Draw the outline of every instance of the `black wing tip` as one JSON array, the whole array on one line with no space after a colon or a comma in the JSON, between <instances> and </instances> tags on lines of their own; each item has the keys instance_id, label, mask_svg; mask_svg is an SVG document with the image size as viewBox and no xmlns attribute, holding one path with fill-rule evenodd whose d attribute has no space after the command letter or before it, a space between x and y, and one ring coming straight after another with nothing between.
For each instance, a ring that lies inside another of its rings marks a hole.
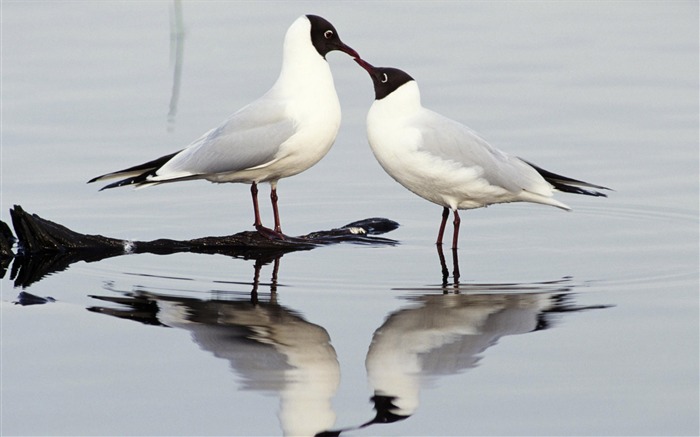
<instances>
[{"instance_id":1,"label":"black wing tip","mask_svg":"<svg viewBox=\"0 0 700 437\"><path fill-rule=\"evenodd\" d=\"M137 176L124 179L111 183L103 187L98 191L132 185L136 187L151 184L146 178L152 174L152 172L148 172Z\"/></svg>"},{"instance_id":2,"label":"black wing tip","mask_svg":"<svg viewBox=\"0 0 700 437\"><path fill-rule=\"evenodd\" d=\"M558 190L564 192L587 195L597 197L609 197L604 193L593 190L588 190L582 187L592 188L602 190L615 191L610 188L567 177L548 171L521 158L522 161L529 165L534 169L548 182Z\"/></svg>"},{"instance_id":3,"label":"black wing tip","mask_svg":"<svg viewBox=\"0 0 700 437\"><path fill-rule=\"evenodd\" d=\"M607 194L599 191L594 190L590 190L575 186L574 189L579 190L581 195L582 194L597 197L603 197L607 198L608 196ZM608 188L599 186L595 186L595 188L606 190L611 190Z\"/></svg>"},{"instance_id":4,"label":"black wing tip","mask_svg":"<svg viewBox=\"0 0 700 437\"><path fill-rule=\"evenodd\" d=\"M105 189L108 188L112 188L124 185L127 185L123 183L125 182L134 179L139 176L136 176L136 177L132 177L119 180L101 188L100 191ZM110 179L114 177L114 176L109 177L112 174L107 174L99 176L93 178L86 182L88 184L96 182L101 181L104 179Z\"/></svg>"},{"instance_id":5,"label":"black wing tip","mask_svg":"<svg viewBox=\"0 0 700 437\"><path fill-rule=\"evenodd\" d=\"M125 181L116 181L118 182L111 183L100 188L99 191L103 191L108 189L120 187L126 185L126 183L122 183Z\"/></svg>"},{"instance_id":6,"label":"black wing tip","mask_svg":"<svg viewBox=\"0 0 700 437\"><path fill-rule=\"evenodd\" d=\"M602 197L607 198L608 196L607 194L597 191L588 191L584 194L596 197Z\"/></svg>"},{"instance_id":7,"label":"black wing tip","mask_svg":"<svg viewBox=\"0 0 700 437\"><path fill-rule=\"evenodd\" d=\"M91 179L86 183L92 183L103 179L117 177L121 174L133 174L137 172L142 172L141 174L121 180L103 187L100 191L109 188L113 188L136 183L146 183L146 177L150 175L155 175L156 171L176 155L180 153L182 150L163 156L148 162L125 169L116 172L104 174Z\"/></svg>"},{"instance_id":8,"label":"black wing tip","mask_svg":"<svg viewBox=\"0 0 700 437\"><path fill-rule=\"evenodd\" d=\"M555 189L561 192L576 194L586 195L596 197L603 197L608 198L607 194L598 191L585 189L578 186L566 184L560 181L551 179L545 178ZM600 189L604 189L608 190L610 189L604 187L600 187Z\"/></svg>"},{"instance_id":9,"label":"black wing tip","mask_svg":"<svg viewBox=\"0 0 700 437\"><path fill-rule=\"evenodd\" d=\"M612 192L616 191L608 187L593 184L586 182L573 180L572 184L575 184L580 182L584 186L589 188L593 188L601 190L614 191ZM606 196L605 194L601 193L599 194L602 196ZM569 181L564 181L567 182Z\"/></svg>"},{"instance_id":10,"label":"black wing tip","mask_svg":"<svg viewBox=\"0 0 700 437\"><path fill-rule=\"evenodd\" d=\"M586 189L579 186L573 185L565 184L559 181L548 180L557 190L570 193L586 195L596 197L602 197L606 198L609 196L607 194L599 191ZM605 190L614 191L606 187L598 186L592 186L595 188Z\"/></svg>"}]
</instances>

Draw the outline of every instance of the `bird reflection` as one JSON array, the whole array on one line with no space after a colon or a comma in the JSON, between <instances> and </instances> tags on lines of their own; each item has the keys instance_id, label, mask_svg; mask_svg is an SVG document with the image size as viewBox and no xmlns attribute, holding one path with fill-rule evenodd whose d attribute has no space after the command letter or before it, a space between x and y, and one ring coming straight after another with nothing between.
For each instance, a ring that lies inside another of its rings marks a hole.
<instances>
[{"instance_id":1,"label":"bird reflection","mask_svg":"<svg viewBox=\"0 0 700 437\"><path fill-rule=\"evenodd\" d=\"M425 295L412 298L414 305L391 314L375 332L365 361L368 378L376 396L393 397L391 413L405 417L410 416L417 408L420 388L425 382L438 376L451 375L477 366L483 352L504 336L528 333L549 327L551 315L568 307L566 295L545 293L547 294L493 294L473 295L469 294Z\"/></svg>"},{"instance_id":2,"label":"bird reflection","mask_svg":"<svg viewBox=\"0 0 700 437\"><path fill-rule=\"evenodd\" d=\"M552 327L556 314L604 307L606 306L576 306L570 293L572 286L565 280L536 284L485 284L462 287L470 293L438 294L425 294L409 297L410 305L389 314L385 321L374 333L365 361L368 380L373 391L372 399L376 413L374 418L360 426L319 433L320 436L338 435L343 432L376 424L393 422L410 417L418 409L420 389L440 377L456 374L477 366L488 348L496 344L501 337L529 333ZM510 291L493 293L494 289ZM521 292L534 288L540 291Z\"/></svg>"},{"instance_id":3,"label":"bird reflection","mask_svg":"<svg viewBox=\"0 0 700 437\"><path fill-rule=\"evenodd\" d=\"M155 325L186 329L200 349L229 362L231 369L240 377L242 389L273 393L280 398L279 419L284 435L337 436L347 431L405 420L418 410L421 390L437 379L460 373L480 365L486 350L505 336L529 333L553 327L559 314L606 306L575 306L572 292L575 286L569 279L541 283L483 284L459 284L459 274L453 273L453 285L443 286L449 275L443 275L443 285L406 296L407 304L389 314L373 334L365 359L365 365L374 411L373 417L357 426L333 429L336 418L331 401L339 386L340 366L327 329L307 321L297 312L278 303L276 295L280 258L256 259L250 296L219 294L209 300L172 296L143 291L124 293L118 296L91 296L116 305L89 308L89 310ZM272 263L272 278L269 284L260 284L261 267ZM441 256L442 271L447 270ZM457 264L456 253L452 259Z\"/></svg>"},{"instance_id":4,"label":"bird reflection","mask_svg":"<svg viewBox=\"0 0 700 437\"><path fill-rule=\"evenodd\" d=\"M280 396L279 419L285 435L312 435L333 425L336 417L330 401L339 386L340 370L336 354L326 330L322 327L307 321L300 315L276 302L276 293L279 256L274 262L269 299L259 297L259 277L264 261L256 260L251 299L225 299L203 300L140 292L125 297L91 296L97 299L129 306L120 308L93 307L88 310L141 321L145 323L190 330L192 339L202 350L229 361L232 370L241 377L243 389L274 393Z\"/></svg>"}]
</instances>

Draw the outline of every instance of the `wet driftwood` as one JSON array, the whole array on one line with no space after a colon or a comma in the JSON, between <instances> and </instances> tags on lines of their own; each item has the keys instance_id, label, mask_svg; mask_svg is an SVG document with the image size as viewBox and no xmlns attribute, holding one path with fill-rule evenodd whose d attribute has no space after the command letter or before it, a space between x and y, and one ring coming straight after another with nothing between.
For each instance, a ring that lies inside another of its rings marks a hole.
<instances>
[{"instance_id":1,"label":"wet driftwood","mask_svg":"<svg viewBox=\"0 0 700 437\"><path fill-rule=\"evenodd\" d=\"M16 240L9 226L4 222L0 221L0 258L13 257L12 246Z\"/></svg>"},{"instance_id":2,"label":"wet driftwood","mask_svg":"<svg viewBox=\"0 0 700 437\"><path fill-rule=\"evenodd\" d=\"M0 259L2 263L2 277L13 259L11 276L17 286L26 286L53 272L64 270L71 264L78 261L92 262L111 257L139 253L169 254L184 252L227 255L238 258L271 259L292 251L309 250L320 246L344 242L373 245L394 245L397 241L376 236L392 231L399 226L396 222L382 218L372 218L353 222L339 228L314 232L302 236L271 239L255 231L246 231L227 236L198 238L190 240L161 239L150 241L133 241L79 233L59 224L24 211L20 206L16 205L10 211L13 226L16 234L16 239L7 224L0 222ZM12 251L14 241L17 241L17 254Z\"/></svg>"}]
</instances>

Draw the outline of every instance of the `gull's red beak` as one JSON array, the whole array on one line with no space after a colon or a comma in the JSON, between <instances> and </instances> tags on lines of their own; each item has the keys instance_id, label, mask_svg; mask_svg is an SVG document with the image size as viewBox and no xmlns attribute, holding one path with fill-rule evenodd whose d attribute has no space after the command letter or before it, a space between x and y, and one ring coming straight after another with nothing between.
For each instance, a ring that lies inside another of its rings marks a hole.
<instances>
[{"instance_id":1,"label":"gull's red beak","mask_svg":"<svg viewBox=\"0 0 700 437\"><path fill-rule=\"evenodd\" d=\"M354 60L371 75L375 72L375 67L370 64L362 59L358 56Z\"/></svg>"}]
</instances>

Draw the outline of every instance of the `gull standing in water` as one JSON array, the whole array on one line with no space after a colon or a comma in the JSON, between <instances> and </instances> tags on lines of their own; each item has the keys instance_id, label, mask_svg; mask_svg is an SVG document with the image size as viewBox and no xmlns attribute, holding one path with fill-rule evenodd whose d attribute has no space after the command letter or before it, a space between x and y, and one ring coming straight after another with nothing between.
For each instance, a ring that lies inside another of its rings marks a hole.
<instances>
[{"instance_id":1,"label":"gull standing in water","mask_svg":"<svg viewBox=\"0 0 700 437\"><path fill-rule=\"evenodd\" d=\"M421 103L418 85L410 75L400 69L375 67L363 60L355 58L357 62L368 72L374 84L375 100L367 114L367 131L369 143L376 158L387 173L404 187L423 198L443 207L442 219L436 244L441 245L449 210L454 211L454 229L452 249L457 249L460 218L457 210L477 208L499 203L528 202L544 204L570 210L568 206L552 198L554 191L606 197L604 193L589 188L609 190L603 187L552 173L519 158L505 153L493 147L466 126L423 107Z\"/></svg>"},{"instance_id":2,"label":"gull standing in water","mask_svg":"<svg viewBox=\"0 0 700 437\"><path fill-rule=\"evenodd\" d=\"M219 126L209 131L182 150L139 165L93 178L90 182L113 178L124 178L101 189L112 188L128 185L143 186L201 178L215 183L234 182L250 183L255 217L254 227L265 236L283 238L278 209L276 188L279 179L295 175L310 168L325 156L334 142L340 126L341 111L330 68L325 56L331 51L339 50L355 58L359 57L358 53L342 42L334 26L322 17L311 15L298 17L287 31L284 42L282 67L279 77L271 89L261 97L233 114ZM271 198L274 216L274 230L264 227L261 222L257 199L257 183L269 182L271 186Z\"/></svg>"}]
</instances>

